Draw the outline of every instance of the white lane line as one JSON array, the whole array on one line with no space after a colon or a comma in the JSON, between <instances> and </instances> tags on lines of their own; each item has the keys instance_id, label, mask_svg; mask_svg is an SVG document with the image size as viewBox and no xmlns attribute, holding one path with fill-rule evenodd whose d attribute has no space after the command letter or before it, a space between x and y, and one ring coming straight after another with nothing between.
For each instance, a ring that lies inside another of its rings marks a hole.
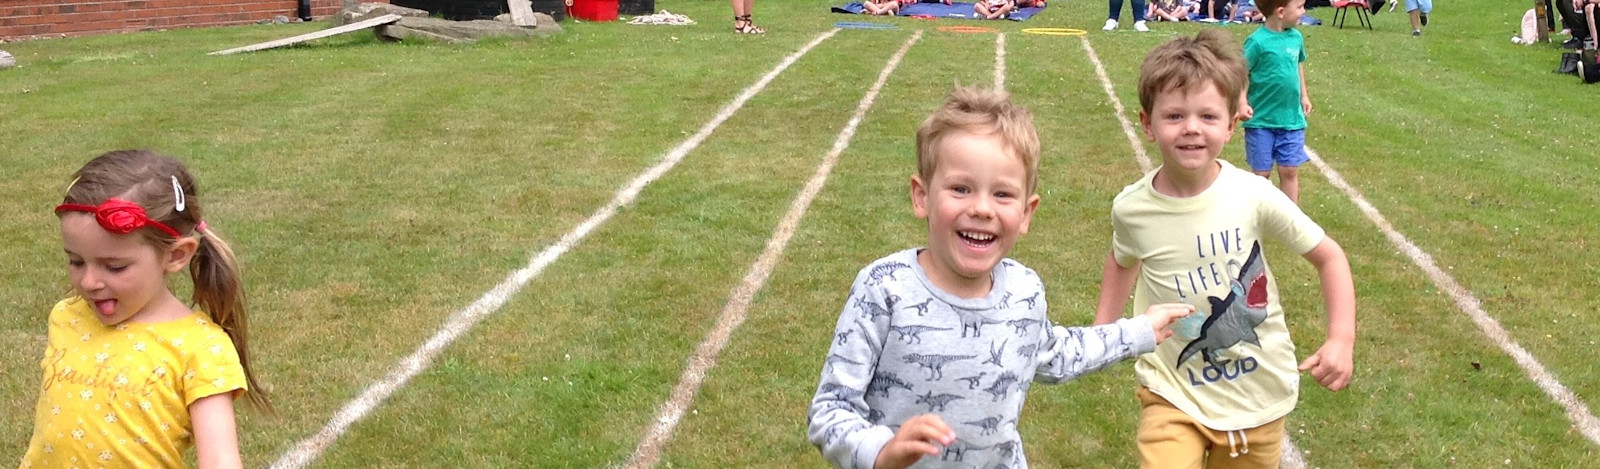
<instances>
[{"instance_id":1,"label":"white lane line","mask_svg":"<svg viewBox=\"0 0 1600 469\"><path fill-rule=\"evenodd\" d=\"M1536 385L1564 408L1567 416L1591 443L1600 444L1600 423L1580 397L1566 387L1530 353L1516 342L1500 324L1482 308L1481 303L1471 292L1438 267L1430 256L1393 227L1374 206L1369 203L1358 190L1349 184L1315 152L1305 147L1312 163L1334 186L1342 190L1358 207L1386 236L1392 244L1423 270L1437 288L1449 294L1456 306L1470 318L1490 340L1513 359Z\"/></svg>"},{"instance_id":2,"label":"white lane line","mask_svg":"<svg viewBox=\"0 0 1600 469\"><path fill-rule=\"evenodd\" d=\"M781 73L816 46L840 31L836 29L821 34L800 49L787 57L723 108L695 134L667 153L660 162L639 175L614 195L613 199L553 245L536 254L527 266L512 273L498 285L467 307L452 314L440 330L411 355L401 361L380 381L368 387L361 395L347 403L318 433L299 442L270 467L276 469L302 468L312 462L353 424L364 417L417 374L426 369L441 351L483 319L498 310L525 285L566 252L574 247L593 230L607 221L622 207L632 202L645 187L671 169L691 151L698 147L710 134Z\"/></svg>"},{"instance_id":3,"label":"white lane line","mask_svg":"<svg viewBox=\"0 0 1600 469\"><path fill-rule=\"evenodd\" d=\"M1151 161L1135 132L1133 126L1127 118L1125 109L1116 95L1110 79L1087 37L1080 37L1081 43L1089 58L1094 65L1099 79L1103 88L1114 107L1116 117L1121 123L1124 132L1134 152L1141 169L1141 174L1146 173L1153 168ZM1282 442L1281 461L1282 467L1289 469L1304 469L1307 465L1302 452L1293 443L1289 437L1286 429Z\"/></svg>"},{"instance_id":4,"label":"white lane line","mask_svg":"<svg viewBox=\"0 0 1600 469\"><path fill-rule=\"evenodd\" d=\"M731 336L744 320L753 297L763 286L811 203L823 187L843 151L848 147L860 123L889 77L909 50L921 37L922 31L918 30L889 60L875 82L861 100L854 114L839 134L830 151L777 226L764 251L730 295L730 299L721 312L717 324L691 357L671 396L661 407L649 430L625 466L629 468L651 468L658 462L661 451L670 440L675 429Z\"/></svg>"},{"instance_id":5,"label":"white lane line","mask_svg":"<svg viewBox=\"0 0 1600 469\"><path fill-rule=\"evenodd\" d=\"M1005 33L997 33L996 42L996 46L994 76L995 90L1005 90Z\"/></svg>"},{"instance_id":6,"label":"white lane line","mask_svg":"<svg viewBox=\"0 0 1600 469\"><path fill-rule=\"evenodd\" d=\"M1089 58L1095 67L1096 73L1099 78L1103 88L1114 107L1115 115L1119 121L1140 166L1142 174L1150 171L1153 167L1150 159L1132 124L1126 116L1126 110L1114 91L1113 85L1096 53L1086 36L1080 36L1081 43Z\"/></svg>"},{"instance_id":7,"label":"white lane line","mask_svg":"<svg viewBox=\"0 0 1600 469\"><path fill-rule=\"evenodd\" d=\"M1284 435L1282 441L1282 454L1280 459L1281 469L1305 469L1307 464L1300 449L1295 446L1288 435L1288 429L1286 425Z\"/></svg>"}]
</instances>

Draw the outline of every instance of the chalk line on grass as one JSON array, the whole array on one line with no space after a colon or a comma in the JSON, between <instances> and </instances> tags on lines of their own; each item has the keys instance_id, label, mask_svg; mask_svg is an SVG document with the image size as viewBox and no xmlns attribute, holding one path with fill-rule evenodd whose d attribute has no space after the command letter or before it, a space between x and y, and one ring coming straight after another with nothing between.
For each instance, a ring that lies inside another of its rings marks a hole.
<instances>
[{"instance_id":1,"label":"chalk line on grass","mask_svg":"<svg viewBox=\"0 0 1600 469\"><path fill-rule=\"evenodd\" d=\"M659 162L642 173L615 194L609 203L599 209L577 227L560 238L558 242L535 255L528 265L512 273L500 283L467 307L453 313L439 331L409 356L397 363L383 379L367 388L360 396L346 403L323 428L313 435L300 441L270 467L276 469L296 469L304 467L313 461L356 422L363 418L416 375L427 368L441 351L485 318L499 309L526 284L595 229L606 222L622 207L632 202L646 186L670 170L696 148L749 100L761 91L775 78L816 46L836 34L839 29L833 29L819 35L800 49L790 55L724 107L696 133L666 154Z\"/></svg>"}]
</instances>

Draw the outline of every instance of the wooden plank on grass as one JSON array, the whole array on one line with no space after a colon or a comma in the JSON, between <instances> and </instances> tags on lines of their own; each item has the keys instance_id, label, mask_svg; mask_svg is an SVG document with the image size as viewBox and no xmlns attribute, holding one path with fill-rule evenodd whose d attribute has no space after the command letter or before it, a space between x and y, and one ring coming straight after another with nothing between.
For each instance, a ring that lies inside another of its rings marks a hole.
<instances>
[{"instance_id":1,"label":"wooden plank on grass","mask_svg":"<svg viewBox=\"0 0 1600 469\"><path fill-rule=\"evenodd\" d=\"M510 11L512 22L515 26L524 27L532 27L537 26L535 17L531 8L531 4L530 0L508 0L508 4Z\"/></svg>"},{"instance_id":2,"label":"wooden plank on grass","mask_svg":"<svg viewBox=\"0 0 1600 469\"><path fill-rule=\"evenodd\" d=\"M207 55L223 55L260 50L284 46L373 27L390 24L400 20L401 16L394 14L386 14L378 17L302 35L230 49L212 52Z\"/></svg>"}]
</instances>

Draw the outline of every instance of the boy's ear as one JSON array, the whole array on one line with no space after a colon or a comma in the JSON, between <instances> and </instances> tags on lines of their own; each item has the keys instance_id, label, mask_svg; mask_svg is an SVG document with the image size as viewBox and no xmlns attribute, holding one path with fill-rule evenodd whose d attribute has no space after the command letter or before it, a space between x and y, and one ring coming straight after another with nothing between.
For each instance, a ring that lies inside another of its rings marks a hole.
<instances>
[{"instance_id":1,"label":"boy's ear","mask_svg":"<svg viewBox=\"0 0 1600 469\"><path fill-rule=\"evenodd\" d=\"M1153 142L1155 141L1154 136L1150 129L1150 117L1146 111L1141 110L1139 113L1140 124L1147 140Z\"/></svg>"},{"instance_id":2,"label":"boy's ear","mask_svg":"<svg viewBox=\"0 0 1600 469\"><path fill-rule=\"evenodd\" d=\"M167 251L163 264L164 270L168 273L175 273L184 270L192 260L198 248L198 240L193 237L181 237L175 241Z\"/></svg>"},{"instance_id":3,"label":"boy's ear","mask_svg":"<svg viewBox=\"0 0 1600 469\"><path fill-rule=\"evenodd\" d=\"M920 178L920 175L912 175L911 180L910 194L915 216L920 219L925 219L928 215L928 209L926 200L928 189L924 183Z\"/></svg>"},{"instance_id":4,"label":"boy's ear","mask_svg":"<svg viewBox=\"0 0 1600 469\"><path fill-rule=\"evenodd\" d=\"M1019 228L1019 234L1027 234L1031 222L1031 218L1035 212L1041 200L1041 196L1036 193L1029 196L1026 202L1025 209Z\"/></svg>"}]
</instances>

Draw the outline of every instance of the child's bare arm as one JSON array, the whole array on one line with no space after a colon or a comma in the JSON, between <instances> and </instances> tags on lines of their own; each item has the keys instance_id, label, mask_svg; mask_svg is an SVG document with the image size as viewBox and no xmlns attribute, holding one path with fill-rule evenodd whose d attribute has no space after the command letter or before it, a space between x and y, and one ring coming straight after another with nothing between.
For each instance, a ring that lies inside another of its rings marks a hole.
<instances>
[{"instance_id":1,"label":"child's bare arm","mask_svg":"<svg viewBox=\"0 0 1600 469\"><path fill-rule=\"evenodd\" d=\"M1236 118L1240 121L1247 121L1253 117L1253 107L1249 104L1248 97L1249 84L1247 79L1241 88L1238 111Z\"/></svg>"},{"instance_id":2,"label":"child's bare arm","mask_svg":"<svg viewBox=\"0 0 1600 469\"><path fill-rule=\"evenodd\" d=\"M1152 304L1144 314L1150 320L1157 344L1174 334L1168 327L1178 319L1187 316L1196 310L1192 305L1180 303Z\"/></svg>"},{"instance_id":3,"label":"child's bare arm","mask_svg":"<svg viewBox=\"0 0 1600 469\"><path fill-rule=\"evenodd\" d=\"M1322 347L1299 366L1300 371L1309 371L1319 384L1333 391L1341 390L1348 385L1353 373L1353 346L1356 334L1356 303L1352 276L1346 255L1342 248L1332 238L1326 238L1304 256L1318 271L1326 308L1328 312L1328 336Z\"/></svg>"},{"instance_id":4,"label":"child's bare arm","mask_svg":"<svg viewBox=\"0 0 1600 469\"><path fill-rule=\"evenodd\" d=\"M1299 65L1300 84L1301 92L1301 104L1305 115L1309 116L1313 110L1313 106L1306 83L1305 72L1303 63Z\"/></svg>"},{"instance_id":5,"label":"child's bare arm","mask_svg":"<svg viewBox=\"0 0 1600 469\"><path fill-rule=\"evenodd\" d=\"M227 392L198 399L189 405L196 449L197 466L202 469L243 468L239 448L235 418L233 394Z\"/></svg>"},{"instance_id":6,"label":"child's bare arm","mask_svg":"<svg viewBox=\"0 0 1600 469\"><path fill-rule=\"evenodd\" d=\"M916 416L904 422L894 436L878 453L873 469L901 469L916 463L925 456L939 455L943 447L955 441L955 433L938 415L929 413Z\"/></svg>"},{"instance_id":7,"label":"child's bare arm","mask_svg":"<svg viewBox=\"0 0 1600 469\"><path fill-rule=\"evenodd\" d=\"M1137 264L1130 267L1123 267L1116 262L1115 253L1108 253L1102 273L1102 281L1094 324L1099 325L1110 323L1121 317L1123 309L1135 283L1137 276Z\"/></svg>"}]
</instances>

